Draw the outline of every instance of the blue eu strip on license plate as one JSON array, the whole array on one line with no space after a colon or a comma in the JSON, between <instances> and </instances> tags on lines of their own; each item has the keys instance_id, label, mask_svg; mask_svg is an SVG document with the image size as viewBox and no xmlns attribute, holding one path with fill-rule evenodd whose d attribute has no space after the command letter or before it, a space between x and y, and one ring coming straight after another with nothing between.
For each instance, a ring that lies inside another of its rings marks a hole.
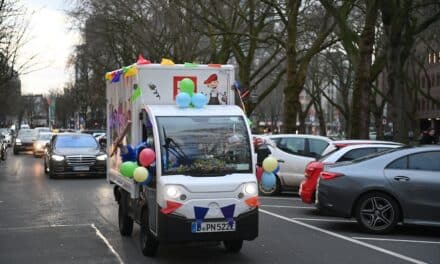
<instances>
[{"instance_id":1,"label":"blue eu strip on license plate","mask_svg":"<svg viewBox=\"0 0 440 264\"><path fill-rule=\"evenodd\" d=\"M191 228L192 229L192 233L199 233L220 232L228 232L235 231L236 227L235 220L232 224L232 225L227 222L203 222L201 223L193 222Z\"/></svg>"}]
</instances>

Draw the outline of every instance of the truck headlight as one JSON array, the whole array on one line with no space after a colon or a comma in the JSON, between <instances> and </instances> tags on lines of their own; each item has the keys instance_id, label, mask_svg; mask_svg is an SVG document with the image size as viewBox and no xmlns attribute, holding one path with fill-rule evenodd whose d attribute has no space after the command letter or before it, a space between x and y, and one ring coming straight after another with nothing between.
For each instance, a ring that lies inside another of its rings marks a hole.
<instances>
[{"instance_id":1,"label":"truck headlight","mask_svg":"<svg viewBox=\"0 0 440 264\"><path fill-rule=\"evenodd\" d=\"M100 161L105 161L107 158L107 154L101 154L103 155L99 155L95 158Z\"/></svg>"},{"instance_id":2,"label":"truck headlight","mask_svg":"<svg viewBox=\"0 0 440 264\"><path fill-rule=\"evenodd\" d=\"M167 185L165 188L165 193L167 197L173 199L177 199L180 195L181 194L180 189L178 186L174 185Z\"/></svg>"},{"instance_id":3,"label":"truck headlight","mask_svg":"<svg viewBox=\"0 0 440 264\"><path fill-rule=\"evenodd\" d=\"M56 155L55 154L51 156L52 160L57 161L63 161L64 160L64 156Z\"/></svg>"},{"instance_id":4,"label":"truck headlight","mask_svg":"<svg viewBox=\"0 0 440 264\"><path fill-rule=\"evenodd\" d=\"M245 183L243 187L243 191L245 195L249 196L253 196L258 194L258 191L257 184L252 182L250 183Z\"/></svg>"}]
</instances>

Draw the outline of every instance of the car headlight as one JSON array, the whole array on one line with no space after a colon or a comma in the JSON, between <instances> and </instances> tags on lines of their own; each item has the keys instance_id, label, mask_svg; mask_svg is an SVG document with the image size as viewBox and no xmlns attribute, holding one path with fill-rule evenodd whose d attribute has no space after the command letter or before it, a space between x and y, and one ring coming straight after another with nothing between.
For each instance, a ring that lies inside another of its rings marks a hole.
<instances>
[{"instance_id":1,"label":"car headlight","mask_svg":"<svg viewBox=\"0 0 440 264\"><path fill-rule=\"evenodd\" d=\"M16 143L21 143L21 139L16 139Z\"/></svg>"},{"instance_id":2,"label":"car headlight","mask_svg":"<svg viewBox=\"0 0 440 264\"><path fill-rule=\"evenodd\" d=\"M243 191L245 195L249 196L253 196L258 194L258 189L257 184L252 182L253 183L245 183L243 187Z\"/></svg>"},{"instance_id":3,"label":"car headlight","mask_svg":"<svg viewBox=\"0 0 440 264\"><path fill-rule=\"evenodd\" d=\"M101 154L103 155L99 155L95 158L100 161L105 161L107 158L107 154Z\"/></svg>"},{"instance_id":4,"label":"car headlight","mask_svg":"<svg viewBox=\"0 0 440 264\"><path fill-rule=\"evenodd\" d=\"M165 188L165 193L167 198L176 199L180 196L181 192L179 187L175 185L167 185Z\"/></svg>"},{"instance_id":5,"label":"car headlight","mask_svg":"<svg viewBox=\"0 0 440 264\"><path fill-rule=\"evenodd\" d=\"M51 156L52 160L57 161L63 161L64 160L64 156L56 155L55 154Z\"/></svg>"}]
</instances>

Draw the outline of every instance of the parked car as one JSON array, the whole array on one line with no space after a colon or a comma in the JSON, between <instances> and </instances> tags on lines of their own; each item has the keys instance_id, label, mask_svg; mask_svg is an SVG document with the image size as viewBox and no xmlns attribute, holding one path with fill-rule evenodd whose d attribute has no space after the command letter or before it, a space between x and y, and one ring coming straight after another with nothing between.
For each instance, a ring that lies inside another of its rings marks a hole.
<instances>
[{"instance_id":1,"label":"parked car","mask_svg":"<svg viewBox=\"0 0 440 264\"><path fill-rule=\"evenodd\" d=\"M315 197L316 186L319 176L323 169L324 165L333 164L341 162L351 161L355 159L363 157L371 154L395 148L401 147L404 145L394 144L369 144L367 145L353 145L341 148L330 153L324 156L319 160L310 162L306 167L304 174L305 174L305 179L301 182L299 190L299 195L304 203L314 203Z\"/></svg>"},{"instance_id":2,"label":"parked car","mask_svg":"<svg viewBox=\"0 0 440 264\"><path fill-rule=\"evenodd\" d=\"M25 150L29 150L33 151L33 144L36 139L37 135L38 135L36 130L32 129L20 129L18 132L17 136L14 141L13 151L14 155L16 155L20 153L18 152Z\"/></svg>"},{"instance_id":3,"label":"parked car","mask_svg":"<svg viewBox=\"0 0 440 264\"><path fill-rule=\"evenodd\" d=\"M50 128L48 127L36 127L35 130L39 133L44 132L48 132L48 133L52 132Z\"/></svg>"},{"instance_id":4,"label":"parked car","mask_svg":"<svg viewBox=\"0 0 440 264\"><path fill-rule=\"evenodd\" d=\"M106 170L106 164L107 156L93 136L89 134L73 133L61 133L53 136L50 142L47 146L47 149L44 160L44 166L45 172L49 174L50 178L54 178L60 175L100 175L105 176Z\"/></svg>"},{"instance_id":5,"label":"parked car","mask_svg":"<svg viewBox=\"0 0 440 264\"><path fill-rule=\"evenodd\" d=\"M420 224L440 226L440 146L421 147L393 149L385 153L369 156L346 163L325 166L318 182L318 189L316 199L318 208L343 217L355 217L362 229L368 232L380 234L390 232L399 221L405 224Z\"/></svg>"},{"instance_id":6,"label":"parked car","mask_svg":"<svg viewBox=\"0 0 440 264\"><path fill-rule=\"evenodd\" d=\"M11 131L7 128L0 128L0 135L4 136L3 139L3 141L8 147L11 146L12 142L12 138Z\"/></svg>"},{"instance_id":7,"label":"parked car","mask_svg":"<svg viewBox=\"0 0 440 264\"><path fill-rule=\"evenodd\" d=\"M2 134L0 134L0 160L1 160L5 161L7 158L7 143L5 142L4 141L5 136Z\"/></svg>"},{"instance_id":8,"label":"parked car","mask_svg":"<svg viewBox=\"0 0 440 264\"><path fill-rule=\"evenodd\" d=\"M397 143L382 141L360 140L342 140L334 141L326 137L311 135L287 134L278 134L280 135L258 136L266 142L271 154L278 159L280 168L276 175L277 179L275 187L270 190L266 190L260 187L260 192L265 195L273 195L278 193L283 190L297 190L300 186L301 182L304 178L304 171L308 163L315 161L328 153L343 147L360 144L399 144Z\"/></svg>"},{"instance_id":9,"label":"parked car","mask_svg":"<svg viewBox=\"0 0 440 264\"><path fill-rule=\"evenodd\" d=\"M46 146L50 141L53 135L52 133L48 132L40 132L37 137L36 141L34 142L33 155L35 157L40 157L44 155L46 148Z\"/></svg>"}]
</instances>

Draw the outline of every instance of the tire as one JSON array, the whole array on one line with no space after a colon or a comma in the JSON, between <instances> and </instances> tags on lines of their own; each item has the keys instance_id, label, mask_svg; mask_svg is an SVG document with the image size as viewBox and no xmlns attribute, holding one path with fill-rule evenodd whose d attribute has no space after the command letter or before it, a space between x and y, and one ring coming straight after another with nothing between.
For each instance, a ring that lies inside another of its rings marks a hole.
<instances>
[{"instance_id":1,"label":"tire","mask_svg":"<svg viewBox=\"0 0 440 264\"><path fill-rule=\"evenodd\" d=\"M155 236L150 232L149 227L147 208L146 207L143 211L140 226L140 240L141 250L144 256L150 257L154 257L156 254L158 249L159 243Z\"/></svg>"},{"instance_id":2,"label":"tire","mask_svg":"<svg viewBox=\"0 0 440 264\"><path fill-rule=\"evenodd\" d=\"M265 190L262 186L260 181L258 184L258 186L260 195L265 196L273 196L279 194L281 190L281 186L279 178L276 174L275 176L276 178L276 182L275 187L270 190Z\"/></svg>"},{"instance_id":3,"label":"tire","mask_svg":"<svg viewBox=\"0 0 440 264\"><path fill-rule=\"evenodd\" d=\"M372 192L364 195L359 199L356 205L355 210L355 217L358 223L363 230L369 233L378 234L384 234L388 233L393 230L399 221L401 212L398 204L395 199L388 195L383 193L377 192Z\"/></svg>"},{"instance_id":4,"label":"tire","mask_svg":"<svg viewBox=\"0 0 440 264\"><path fill-rule=\"evenodd\" d=\"M50 169L50 168L49 166L49 178L54 179L58 178L57 177L57 175L53 172L54 171Z\"/></svg>"},{"instance_id":5,"label":"tire","mask_svg":"<svg viewBox=\"0 0 440 264\"><path fill-rule=\"evenodd\" d=\"M44 163L44 173L47 174L49 173L48 168L45 160Z\"/></svg>"},{"instance_id":6,"label":"tire","mask_svg":"<svg viewBox=\"0 0 440 264\"><path fill-rule=\"evenodd\" d=\"M129 199L127 193L123 190L121 199L119 203L118 214L118 222L120 234L123 236L131 236L133 229L133 220L128 214L128 200L126 199Z\"/></svg>"},{"instance_id":7,"label":"tire","mask_svg":"<svg viewBox=\"0 0 440 264\"><path fill-rule=\"evenodd\" d=\"M242 248L243 244L243 240L227 240L222 242L225 248L228 252L235 253L239 253Z\"/></svg>"}]
</instances>

